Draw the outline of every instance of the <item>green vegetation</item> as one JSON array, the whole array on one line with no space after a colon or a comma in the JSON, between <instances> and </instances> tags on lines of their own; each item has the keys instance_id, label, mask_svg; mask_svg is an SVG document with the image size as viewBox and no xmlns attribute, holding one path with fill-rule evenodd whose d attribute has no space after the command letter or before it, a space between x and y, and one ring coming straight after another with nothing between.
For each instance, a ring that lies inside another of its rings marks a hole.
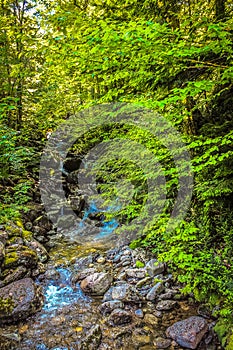
<instances>
[{"instance_id":1,"label":"green vegetation","mask_svg":"<svg viewBox=\"0 0 233 350\"><path fill-rule=\"evenodd\" d=\"M12 311L14 307L14 303L12 299L13 298L4 298L0 297L0 315L3 316L7 314Z\"/></svg>"},{"instance_id":2,"label":"green vegetation","mask_svg":"<svg viewBox=\"0 0 233 350\"><path fill-rule=\"evenodd\" d=\"M177 192L177 170L167 149L150 135L136 128L117 126L107 128L95 128L84 135L73 147L71 151L83 154L101 141L117 137L127 138L137 141L156 155L165 172L167 196L166 206L160 218L155 220L150 228L145 227L132 246L141 246L151 250L158 255L159 260L169 262L177 278L184 283L184 292L193 292L197 300L206 300L230 326L225 342L229 349L233 300L232 229L232 209L233 181L232 175L233 157L232 143L233 139L233 86L232 3L227 0L194 1L136 0L122 1L108 0L103 2L95 0L57 1L22 1L1 0L0 13L0 100L0 224L19 219L21 211L27 210L27 203L34 200L38 182L38 167L47 132L52 131L70 116L90 106L110 102L128 102L149 108L159 113L170 121L183 136L191 155L194 175L194 188L191 205L186 217L174 231L167 231L166 227ZM106 201L117 197L112 184L118 179L126 179L137 188L137 193L126 207L119 210L116 214L121 223L129 223L140 214L147 197L146 181L139 165L123 159L116 162L107 161L98 173L99 191L104 194Z\"/></svg>"}]
</instances>

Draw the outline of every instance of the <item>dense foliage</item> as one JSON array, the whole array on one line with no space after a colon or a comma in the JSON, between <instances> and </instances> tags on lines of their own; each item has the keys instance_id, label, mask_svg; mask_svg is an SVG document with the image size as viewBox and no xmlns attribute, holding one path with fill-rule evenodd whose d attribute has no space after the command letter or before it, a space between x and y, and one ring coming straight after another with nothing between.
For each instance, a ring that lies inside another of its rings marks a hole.
<instances>
[{"instance_id":1,"label":"dense foliage","mask_svg":"<svg viewBox=\"0 0 233 350\"><path fill-rule=\"evenodd\" d=\"M96 104L116 101L133 102L157 111L168 119L182 133L190 151L195 180L192 202L186 218L174 232L166 232L166 223L170 212L169 205L163 214L150 230L145 229L134 243L151 249L163 260L169 261L180 281L185 283L185 290L193 293L197 299L206 300L228 320L232 317L233 293L232 238L233 153L232 146L233 137L232 34L232 5L230 1L214 0L201 2L187 1L143 0L117 1L113 0L99 1L29 1L3 0L0 6L0 99L0 161L1 219L2 223L19 216L28 200L33 199L34 189L37 185L40 154L47 132L54 130L63 120L83 109ZM137 165L127 162L123 164L108 163L100 176L103 188L113 196L111 185L115 178L108 170L115 169L119 176L131 176L130 181L139 186L138 195L119 216L124 222L137 216L146 190L141 172ZM175 167L162 145L158 147L156 141L136 129L116 130L117 136L130 137L156 151L165 170L167 179L168 199L172 201L176 194ZM101 140L114 137L114 129L104 130L97 128L94 132L86 135L75 149L84 154L94 144ZM224 344L230 348L225 333L221 331Z\"/></svg>"}]
</instances>

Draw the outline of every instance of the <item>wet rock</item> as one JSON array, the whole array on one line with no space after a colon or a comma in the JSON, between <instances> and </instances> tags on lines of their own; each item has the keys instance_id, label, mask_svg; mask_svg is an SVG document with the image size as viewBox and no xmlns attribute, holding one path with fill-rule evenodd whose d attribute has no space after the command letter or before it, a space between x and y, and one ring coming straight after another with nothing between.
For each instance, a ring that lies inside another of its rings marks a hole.
<instances>
[{"instance_id":1,"label":"wet rock","mask_svg":"<svg viewBox=\"0 0 233 350\"><path fill-rule=\"evenodd\" d=\"M108 319L108 323L113 326L123 325L131 322L132 318L132 317L131 313L125 310L120 309L117 309L113 310Z\"/></svg>"},{"instance_id":2,"label":"wet rock","mask_svg":"<svg viewBox=\"0 0 233 350\"><path fill-rule=\"evenodd\" d=\"M53 281L59 280L60 276L60 273L53 267L49 267L44 274L43 278L44 277L46 279L51 280L55 280Z\"/></svg>"},{"instance_id":3,"label":"wet rock","mask_svg":"<svg viewBox=\"0 0 233 350\"><path fill-rule=\"evenodd\" d=\"M74 216L72 215L62 215L64 216L59 216L58 220L57 221L57 225L59 228L59 229L63 228L61 229L67 229L73 226L74 224Z\"/></svg>"},{"instance_id":4,"label":"wet rock","mask_svg":"<svg viewBox=\"0 0 233 350\"><path fill-rule=\"evenodd\" d=\"M138 310L134 310L136 311L134 312L137 317L142 318L144 317L144 314L142 309L136 309Z\"/></svg>"},{"instance_id":5,"label":"wet rock","mask_svg":"<svg viewBox=\"0 0 233 350\"><path fill-rule=\"evenodd\" d=\"M39 243L39 242L34 239L29 240L31 241L26 242L26 245L37 254L39 261L43 263L47 261L49 256L47 251L46 250L43 246L43 245Z\"/></svg>"},{"instance_id":6,"label":"wet rock","mask_svg":"<svg viewBox=\"0 0 233 350\"><path fill-rule=\"evenodd\" d=\"M161 337L159 337L155 339L154 344L156 347L156 349L168 349L166 348L170 347L171 343L171 340L170 339L166 339Z\"/></svg>"},{"instance_id":7,"label":"wet rock","mask_svg":"<svg viewBox=\"0 0 233 350\"><path fill-rule=\"evenodd\" d=\"M81 285L81 289L85 292L91 294L98 295L102 295L107 291L110 286L112 282L112 276L108 273L101 272L99 273L95 273L89 276L82 280ZM116 299L118 298L113 298Z\"/></svg>"},{"instance_id":8,"label":"wet rock","mask_svg":"<svg viewBox=\"0 0 233 350\"><path fill-rule=\"evenodd\" d=\"M161 301L156 305L156 309L159 311L168 311L173 309L177 306L177 302L172 300L163 300Z\"/></svg>"},{"instance_id":9,"label":"wet rock","mask_svg":"<svg viewBox=\"0 0 233 350\"><path fill-rule=\"evenodd\" d=\"M104 298L103 300L106 301L115 300L115 299L127 302L132 302L130 301L139 302L141 301L141 297L136 288L126 283L124 283L117 286L114 286L112 287L105 293Z\"/></svg>"},{"instance_id":10,"label":"wet rock","mask_svg":"<svg viewBox=\"0 0 233 350\"><path fill-rule=\"evenodd\" d=\"M158 295L164 291L164 286L162 282L159 282L155 284L146 296L146 299L150 301L151 301L155 300Z\"/></svg>"},{"instance_id":11,"label":"wet rock","mask_svg":"<svg viewBox=\"0 0 233 350\"><path fill-rule=\"evenodd\" d=\"M199 315L205 318L211 318L212 314L212 312L210 308L207 304L202 304L201 306L200 304L197 311L198 315Z\"/></svg>"},{"instance_id":12,"label":"wet rock","mask_svg":"<svg viewBox=\"0 0 233 350\"><path fill-rule=\"evenodd\" d=\"M72 283L73 285L79 281L83 280L84 279L90 275L91 275L97 272L95 268L93 267L84 269L83 270L79 272L74 274L72 277Z\"/></svg>"},{"instance_id":13,"label":"wet rock","mask_svg":"<svg viewBox=\"0 0 233 350\"><path fill-rule=\"evenodd\" d=\"M35 284L31 278L25 278L7 285L6 287L0 288L0 300L5 300L5 307L4 303L0 309L0 324L15 322L26 318L30 315L34 313L42 307L43 302L43 298L41 293L41 289Z\"/></svg>"},{"instance_id":14,"label":"wet rock","mask_svg":"<svg viewBox=\"0 0 233 350\"><path fill-rule=\"evenodd\" d=\"M147 271L147 272L151 277L156 276L164 272L165 270L165 264L157 261L156 259L151 259L146 265L145 267Z\"/></svg>"},{"instance_id":15,"label":"wet rock","mask_svg":"<svg viewBox=\"0 0 233 350\"><path fill-rule=\"evenodd\" d=\"M174 340L181 346L191 349L196 349L201 340L208 330L208 325L207 321L203 318L198 316L192 316L187 319L177 322L168 328L166 332L166 335Z\"/></svg>"},{"instance_id":16,"label":"wet rock","mask_svg":"<svg viewBox=\"0 0 233 350\"><path fill-rule=\"evenodd\" d=\"M105 315L112 312L115 309L123 308L124 306L124 304L119 300L112 300L110 301L104 302L104 303L100 305L99 309L102 314Z\"/></svg>"},{"instance_id":17,"label":"wet rock","mask_svg":"<svg viewBox=\"0 0 233 350\"><path fill-rule=\"evenodd\" d=\"M149 332L143 329L135 329L132 335L132 341L134 345L138 348L138 346L142 346L150 343L151 339L150 334Z\"/></svg>"},{"instance_id":18,"label":"wet rock","mask_svg":"<svg viewBox=\"0 0 233 350\"><path fill-rule=\"evenodd\" d=\"M153 326L156 326L157 325L159 321L157 317L155 315L151 314L146 314L143 320L144 322Z\"/></svg>"},{"instance_id":19,"label":"wet rock","mask_svg":"<svg viewBox=\"0 0 233 350\"><path fill-rule=\"evenodd\" d=\"M79 350L97 350L101 342L102 337L102 333L101 329L99 325L96 325L89 330L88 333L84 339L82 341Z\"/></svg>"}]
</instances>

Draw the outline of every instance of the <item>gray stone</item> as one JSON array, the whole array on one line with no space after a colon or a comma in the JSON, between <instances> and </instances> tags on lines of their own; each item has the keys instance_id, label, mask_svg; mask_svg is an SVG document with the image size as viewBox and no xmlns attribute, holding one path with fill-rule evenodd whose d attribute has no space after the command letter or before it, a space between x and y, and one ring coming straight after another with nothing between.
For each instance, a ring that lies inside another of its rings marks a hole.
<instances>
[{"instance_id":1,"label":"gray stone","mask_svg":"<svg viewBox=\"0 0 233 350\"><path fill-rule=\"evenodd\" d=\"M59 228L60 230L60 228L65 229L69 228L74 225L74 216L72 215L65 215L63 216L59 216L58 220L57 221L57 225Z\"/></svg>"},{"instance_id":2,"label":"gray stone","mask_svg":"<svg viewBox=\"0 0 233 350\"><path fill-rule=\"evenodd\" d=\"M102 314L105 315L112 312L115 309L123 308L124 306L124 304L119 300L113 300L105 302L99 306L99 309Z\"/></svg>"},{"instance_id":3,"label":"gray stone","mask_svg":"<svg viewBox=\"0 0 233 350\"><path fill-rule=\"evenodd\" d=\"M191 349L196 349L201 340L208 330L208 325L207 321L203 318L198 316L192 316L187 319L177 322L171 326L166 330L166 335L174 340L181 346Z\"/></svg>"},{"instance_id":4,"label":"gray stone","mask_svg":"<svg viewBox=\"0 0 233 350\"><path fill-rule=\"evenodd\" d=\"M104 301L115 300L115 299L123 301L128 302L134 301L135 302L139 301L140 303L141 298L136 288L126 283L124 283L117 286L112 287L108 290L104 296Z\"/></svg>"},{"instance_id":5,"label":"gray stone","mask_svg":"<svg viewBox=\"0 0 233 350\"><path fill-rule=\"evenodd\" d=\"M146 296L146 299L150 301L152 301L156 299L156 297L164 291L164 286L162 282L159 282L155 284Z\"/></svg>"},{"instance_id":6,"label":"gray stone","mask_svg":"<svg viewBox=\"0 0 233 350\"><path fill-rule=\"evenodd\" d=\"M133 278L142 279L146 277L146 270L142 268L137 268L133 269L128 269L124 272L126 273L127 277Z\"/></svg>"},{"instance_id":7,"label":"gray stone","mask_svg":"<svg viewBox=\"0 0 233 350\"><path fill-rule=\"evenodd\" d=\"M177 306L177 302L172 300L163 300L161 301L156 305L156 309L159 311L168 311L173 309Z\"/></svg>"},{"instance_id":8,"label":"gray stone","mask_svg":"<svg viewBox=\"0 0 233 350\"><path fill-rule=\"evenodd\" d=\"M146 264L145 269L146 267L147 272L151 277L156 276L164 272L165 268L165 264L157 261L156 259L152 259Z\"/></svg>"},{"instance_id":9,"label":"gray stone","mask_svg":"<svg viewBox=\"0 0 233 350\"><path fill-rule=\"evenodd\" d=\"M95 273L89 276L82 280L81 285L80 285L82 290L86 293L92 294L95 295L103 295L109 288L112 282L112 276L108 273L101 272L99 273ZM119 298L115 298L113 299L117 299Z\"/></svg>"},{"instance_id":10,"label":"gray stone","mask_svg":"<svg viewBox=\"0 0 233 350\"><path fill-rule=\"evenodd\" d=\"M75 273L72 277L71 281L73 285L77 282L82 280L90 275L91 275L97 272L95 268L86 268L77 273Z\"/></svg>"},{"instance_id":11,"label":"gray stone","mask_svg":"<svg viewBox=\"0 0 233 350\"><path fill-rule=\"evenodd\" d=\"M108 323L113 326L122 325L126 324L131 322L132 318L132 316L130 312L120 309L115 309L110 315L108 319Z\"/></svg>"}]
</instances>

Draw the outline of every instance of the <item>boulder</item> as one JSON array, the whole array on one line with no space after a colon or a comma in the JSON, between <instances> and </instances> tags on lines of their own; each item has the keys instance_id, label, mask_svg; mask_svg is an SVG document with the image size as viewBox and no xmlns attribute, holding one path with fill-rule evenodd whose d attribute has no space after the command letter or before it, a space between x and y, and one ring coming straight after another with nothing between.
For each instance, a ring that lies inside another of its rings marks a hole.
<instances>
[{"instance_id":1,"label":"boulder","mask_svg":"<svg viewBox=\"0 0 233 350\"><path fill-rule=\"evenodd\" d=\"M41 309L43 302L43 297L41 292L41 288L36 285L31 278L25 278L18 281L12 283L0 289L0 325L6 323L16 322L26 318L30 315Z\"/></svg>"},{"instance_id":2,"label":"boulder","mask_svg":"<svg viewBox=\"0 0 233 350\"><path fill-rule=\"evenodd\" d=\"M80 281L97 272L96 269L97 268L86 268L82 270L74 274L73 273L72 280L72 284L74 285L79 281Z\"/></svg>"},{"instance_id":3,"label":"boulder","mask_svg":"<svg viewBox=\"0 0 233 350\"><path fill-rule=\"evenodd\" d=\"M80 286L83 291L83 292L95 295L103 295L109 288L112 282L112 277L109 273L99 272L101 273L96 272L96 273L90 275L84 279L82 281Z\"/></svg>"},{"instance_id":4,"label":"boulder","mask_svg":"<svg viewBox=\"0 0 233 350\"><path fill-rule=\"evenodd\" d=\"M198 316L193 316L183 320L175 323L166 330L166 335L176 341L180 346L185 347L191 349L196 349L201 340L208 330L208 325L207 321L203 318Z\"/></svg>"}]
</instances>

